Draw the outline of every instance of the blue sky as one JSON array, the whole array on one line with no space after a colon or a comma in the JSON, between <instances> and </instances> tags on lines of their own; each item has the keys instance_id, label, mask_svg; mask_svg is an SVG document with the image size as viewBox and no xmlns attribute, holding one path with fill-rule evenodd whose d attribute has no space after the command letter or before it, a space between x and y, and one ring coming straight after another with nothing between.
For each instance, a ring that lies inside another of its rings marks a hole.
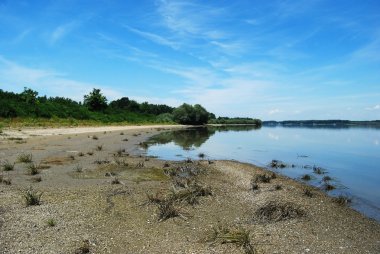
<instances>
[{"instance_id":1,"label":"blue sky","mask_svg":"<svg viewBox=\"0 0 380 254\"><path fill-rule=\"evenodd\" d=\"M380 0L296 0L290 1L282 0L260 1L253 0L217 1L171 1L167 0L133 1L106 0L102 1L58 1L14 1L0 0L0 89L19 92L26 86L49 96L64 96L79 100L94 87L100 88L110 101L125 96L144 102L161 103L177 106L184 102L192 104L199 103L217 115L257 117L266 120L307 119L336 119L369 120L380 119Z\"/></svg>"}]
</instances>

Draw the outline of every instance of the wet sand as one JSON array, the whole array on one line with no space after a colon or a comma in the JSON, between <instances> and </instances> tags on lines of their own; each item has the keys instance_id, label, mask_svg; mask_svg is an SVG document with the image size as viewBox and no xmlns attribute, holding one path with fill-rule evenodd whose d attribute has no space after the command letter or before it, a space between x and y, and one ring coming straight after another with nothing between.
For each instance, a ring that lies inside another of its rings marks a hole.
<instances>
[{"instance_id":1,"label":"wet sand","mask_svg":"<svg viewBox=\"0 0 380 254\"><path fill-rule=\"evenodd\" d=\"M258 182L258 190L252 190L251 180L260 175L271 175L269 171L255 166L234 161L189 161L167 162L145 156L145 151L139 143L172 126L110 127L51 129L37 129L5 131L8 136L0 136L0 159L2 164L6 162L16 163L12 171L1 171L4 183L0 183L0 253L84 253L87 247L91 253L247 253L247 249L235 243L230 243L226 238L210 241L214 231L223 227L250 233L248 239L257 253L380 253L380 225L346 206L338 204L324 193L294 180L278 175L268 183ZM188 189L194 182L211 190L212 195L199 196L194 204L182 200L174 204L180 216L161 221L159 217L159 205L148 199L148 195L161 199ZM283 217L261 218L259 212L270 202L278 205L285 204L299 213L289 210ZM30 187L42 193L40 205L27 207L22 194ZM27 173L29 164L16 161L21 153L32 154L33 163L40 168L39 174L32 176ZM183 182L181 176L186 170L195 171ZM310 198L304 194L306 188L314 195ZM54 227L48 224L49 220L55 222ZM120 184L111 184L116 178ZM8 179L12 184L6 185Z\"/></svg>"}]
</instances>

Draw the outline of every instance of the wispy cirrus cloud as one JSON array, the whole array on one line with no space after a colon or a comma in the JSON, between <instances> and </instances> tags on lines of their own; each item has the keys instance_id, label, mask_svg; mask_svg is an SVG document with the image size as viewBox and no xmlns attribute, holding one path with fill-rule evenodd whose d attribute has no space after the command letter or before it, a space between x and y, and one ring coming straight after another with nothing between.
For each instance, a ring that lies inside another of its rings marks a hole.
<instances>
[{"instance_id":1,"label":"wispy cirrus cloud","mask_svg":"<svg viewBox=\"0 0 380 254\"><path fill-rule=\"evenodd\" d=\"M178 49L179 45L175 42L168 39L162 36L149 32L144 31L134 28L125 25L124 27L130 31L155 43L173 48L174 49Z\"/></svg>"},{"instance_id":2,"label":"wispy cirrus cloud","mask_svg":"<svg viewBox=\"0 0 380 254\"><path fill-rule=\"evenodd\" d=\"M49 37L49 41L52 45L53 44L57 42L62 39L74 30L79 24L77 21L72 21L58 26L52 31Z\"/></svg>"},{"instance_id":3,"label":"wispy cirrus cloud","mask_svg":"<svg viewBox=\"0 0 380 254\"><path fill-rule=\"evenodd\" d=\"M102 85L79 81L72 79L66 78L64 74L51 70L49 70L24 66L0 56L0 81L3 89L13 91L21 91L26 86L36 89L41 92L47 93L50 96L68 97L78 101L82 100L84 95L90 92L94 87L101 88L103 92L109 99L113 99L122 97L122 93L114 89Z\"/></svg>"}]
</instances>

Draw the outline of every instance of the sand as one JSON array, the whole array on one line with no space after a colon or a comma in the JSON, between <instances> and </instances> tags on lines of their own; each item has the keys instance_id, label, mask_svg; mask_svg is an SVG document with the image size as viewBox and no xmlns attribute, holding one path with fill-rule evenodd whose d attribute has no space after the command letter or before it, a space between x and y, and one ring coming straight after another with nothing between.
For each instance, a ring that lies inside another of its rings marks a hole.
<instances>
[{"instance_id":1,"label":"sand","mask_svg":"<svg viewBox=\"0 0 380 254\"><path fill-rule=\"evenodd\" d=\"M206 160L169 162L147 157L141 143L153 135L173 126L121 126L113 127L7 130L0 140L0 158L2 165L7 161L15 165L13 170L0 172L4 182L0 184L0 253L86 253L86 248L91 253L247 253L247 248L224 238L211 240L214 231L221 227L249 233L248 239L257 253L380 253L380 224L347 207L338 204L323 192L286 177L278 175L268 183L258 183L258 190L251 190L251 180L261 174L270 174L267 170L255 166L234 161L210 161ZM211 189L212 195L199 197L198 203L190 204L184 201L173 203L180 216L160 221L158 205L150 202L147 196L152 195L162 198L170 196L174 188L176 193L188 189L180 187L179 169L185 173L189 170L196 170L184 185L192 186L194 182ZM264 207L270 201L287 205L303 213L290 213L284 220L262 220L257 211ZM42 194L40 205L27 206L23 197L25 190L31 187ZM40 167L39 174L32 176L28 174L28 163L16 162L21 153L32 154L33 163ZM304 191L307 187L313 193L313 197L304 196ZM111 184L116 178L120 184ZM5 180L10 180L11 184L7 185Z\"/></svg>"}]
</instances>

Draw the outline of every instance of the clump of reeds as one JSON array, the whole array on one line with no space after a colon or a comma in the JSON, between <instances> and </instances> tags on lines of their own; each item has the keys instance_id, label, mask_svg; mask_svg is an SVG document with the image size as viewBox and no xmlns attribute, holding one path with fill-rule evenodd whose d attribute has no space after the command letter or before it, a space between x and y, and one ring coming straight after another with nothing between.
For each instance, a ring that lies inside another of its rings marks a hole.
<instances>
[{"instance_id":1,"label":"clump of reeds","mask_svg":"<svg viewBox=\"0 0 380 254\"><path fill-rule=\"evenodd\" d=\"M206 240L209 242L215 243L226 244L234 244L243 249L244 253L249 254L255 254L257 253L254 247L251 242L250 237L250 233L249 231L242 228L234 227L219 226L214 228L213 229L213 230Z\"/></svg>"},{"instance_id":2,"label":"clump of reeds","mask_svg":"<svg viewBox=\"0 0 380 254\"><path fill-rule=\"evenodd\" d=\"M310 198L314 196L314 194L309 188L305 188L303 191L303 194L306 196Z\"/></svg>"},{"instance_id":3,"label":"clump of reeds","mask_svg":"<svg viewBox=\"0 0 380 254\"><path fill-rule=\"evenodd\" d=\"M121 183L119 179L116 177L112 179L111 184L120 184Z\"/></svg>"},{"instance_id":4,"label":"clump of reeds","mask_svg":"<svg viewBox=\"0 0 380 254\"><path fill-rule=\"evenodd\" d=\"M79 247L75 252L75 254L85 254L90 253L90 244L89 240L85 240L82 242L82 246Z\"/></svg>"},{"instance_id":5,"label":"clump of reeds","mask_svg":"<svg viewBox=\"0 0 380 254\"><path fill-rule=\"evenodd\" d=\"M273 168L283 168L287 167L287 165L281 161L277 160L272 160L269 164L270 167Z\"/></svg>"},{"instance_id":6,"label":"clump of reeds","mask_svg":"<svg viewBox=\"0 0 380 254\"><path fill-rule=\"evenodd\" d=\"M309 174L305 174L300 178L305 181L310 181L311 180L311 176Z\"/></svg>"},{"instance_id":7,"label":"clump of reeds","mask_svg":"<svg viewBox=\"0 0 380 254\"><path fill-rule=\"evenodd\" d=\"M352 202L352 199L349 197L342 195L337 196L339 197L335 197L334 196L333 201L336 203L342 206L344 206Z\"/></svg>"},{"instance_id":8,"label":"clump of reeds","mask_svg":"<svg viewBox=\"0 0 380 254\"><path fill-rule=\"evenodd\" d=\"M164 201L159 203L158 206L158 218L159 222L161 222L171 218L178 217L187 218L180 213L179 209L175 207L173 201L169 199L165 199Z\"/></svg>"},{"instance_id":9,"label":"clump of reeds","mask_svg":"<svg viewBox=\"0 0 380 254\"><path fill-rule=\"evenodd\" d=\"M23 196L25 200L27 206L41 205L39 204L41 203L40 201L42 194L41 192L38 192L34 190L30 187L30 188L24 191Z\"/></svg>"},{"instance_id":10,"label":"clump of reeds","mask_svg":"<svg viewBox=\"0 0 380 254\"><path fill-rule=\"evenodd\" d=\"M337 188L333 185L328 183L325 184L321 187L326 191L330 191L335 189Z\"/></svg>"},{"instance_id":11,"label":"clump of reeds","mask_svg":"<svg viewBox=\"0 0 380 254\"><path fill-rule=\"evenodd\" d=\"M329 176L324 176L322 179L323 182L327 182L332 180L333 179Z\"/></svg>"},{"instance_id":12,"label":"clump of reeds","mask_svg":"<svg viewBox=\"0 0 380 254\"><path fill-rule=\"evenodd\" d=\"M275 222L285 220L293 219L305 216L305 211L300 208L296 205L292 203L288 202L283 202L269 201L255 212L255 219L261 222Z\"/></svg>"},{"instance_id":13,"label":"clump of reeds","mask_svg":"<svg viewBox=\"0 0 380 254\"><path fill-rule=\"evenodd\" d=\"M14 167L15 163L10 163L9 161L5 160L1 165L2 170L5 171L10 171L14 170Z\"/></svg>"},{"instance_id":14,"label":"clump of reeds","mask_svg":"<svg viewBox=\"0 0 380 254\"><path fill-rule=\"evenodd\" d=\"M39 166L34 163L30 163L27 167L27 173L30 175L34 175L39 174Z\"/></svg>"},{"instance_id":15,"label":"clump of reeds","mask_svg":"<svg viewBox=\"0 0 380 254\"><path fill-rule=\"evenodd\" d=\"M32 162L32 154L27 154L23 153L21 154L17 157L17 161L23 163L28 163Z\"/></svg>"}]
</instances>

